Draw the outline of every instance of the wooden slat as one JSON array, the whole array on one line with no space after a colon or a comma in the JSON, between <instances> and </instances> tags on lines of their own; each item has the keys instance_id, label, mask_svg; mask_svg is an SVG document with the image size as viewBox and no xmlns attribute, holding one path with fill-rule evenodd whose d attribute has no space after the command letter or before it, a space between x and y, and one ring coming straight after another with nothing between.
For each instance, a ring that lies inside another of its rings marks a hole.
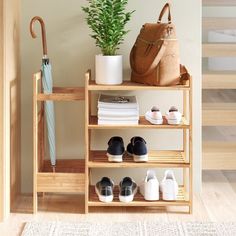
<instances>
[{"instance_id":1,"label":"wooden slat","mask_svg":"<svg viewBox=\"0 0 236 236\"><path fill-rule=\"evenodd\" d=\"M154 125L149 122L144 118L146 117L141 116L138 125L98 125L98 120L97 116L91 116L90 119L90 123L88 126L89 129L115 129L113 128L120 129L134 128L149 129L187 129L189 128L189 124L183 116L181 124L177 125L168 125L166 120L164 117L163 120L164 120L162 125Z\"/></svg>"},{"instance_id":2,"label":"wooden slat","mask_svg":"<svg viewBox=\"0 0 236 236\"><path fill-rule=\"evenodd\" d=\"M83 159L59 159L57 158L55 170L56 173L84 173L85 171L85 160ZM44 160L42 172L51 172L53 171L50 160Z\"/></svg>"},{"instance_id":3,"label":"wooden slat","mask_svg":"<svg viewBox=\"0 0 236 236\"><path fill-rule=\"evenodd\" d=\"M217 30L232 29L236 29L236 18L228 17L220 17L222 18L216 17L204 17L202 23L203 30Z\"/></svg>"},{"instance_id":4,"label":"wooden slat","mask_svg":"<svg viewBox=\"0 0 236 236\"><path fill-rule=\"evenodd\" d=\"M84 193L85 185L85 174L77 173L38 173L37 176L37 192L51 192L70 193Z\"/></svg>"},{"instance_id":5,"label":"wooden slat","mask_svg":"<svg viewBox=\"0 0 236 236\"><path fill-rule=\"evenodd\" d=\"M53 87L53 93L57 93L74 94L79 93L84 94L84 89L86 88L82 87Z\"/></svg>"},{"instance_id":6,"label":"wooden slat","mask_svg":"<svg viewBox=\"0 0 236 236\"><path fill-rule=\"evenodd\" d=\"M168 86L150 86L142 84L132 82L128 81L124 81L121 85L100 85L96 84L94 80L91 80L89 81L88 90L101 91L112 91L110 90L117 91L129 91L152 90L188 90L190 89L189 85L189 81L186 85Z\"/></svg>"},{"instance_id":7,"label":"wooden slat","mask_svg":"<svg viewBox=\"0 0 236 236\"><path fill-rule=\"evenodd\" d=\"M231 126L236 125L236 103L203 103L203 126Z\"/></svg>"},{"instance_id":8,"label":"wooden slat","mask_svg":"<svg viewBox=\"0 0 236 236\"><path fill-rule=\"evenodd\" d=\"M140 163L134 162L132 157L127 154L124 155L123 160L121 163L115 163L109 162L107 157L106 155L106 151L91 151L90 154L90 160L88 164L89 168L144 168L165 167L179 167L183 168L185 167L189 167L189 163L185 161L185 157L183 152L181 151L149 151L148 154L149 158L148 162L144 162Z\"/></svg>"},{"instance_id":9,"label":"wooden slat","mask_svg":"<svg viewBox=\"0 0 236 236\"><path fill-rule=\"evenodd\" d=\"M236 1L234 0L203 0L203 6L236 6Z\"/></svg>"},{"instance_id":10,"label":"wooden slat","mask_svg":"<svg viewBox=\"0 0 236 236\"><path fill-rule=\"evenodd\" d=\"M203 156L202 165L203 169L208 170L236 170L236 142L203 142Z\"/></svg>"},{"instance_id":11,"label":"wooden slat","mask_svg":"<svg viewBox=\"0 0 236 236\"><path fill-rule=\"evenodd\" d=\"M236 43L207 43L202 45L202 56L205 57L232 57L236 56Z\"/></svg>"},{"instance_id":12,"label":"wooden slat","mask_svg":"<svg viewBox=\"0 0 236 236\"><path fill-rule=\"evenodd\" d=\"M216 71L214 72L204 72L203 74L203 78L202 85L203 89L236 89L236 72L230 71Z\"/></svg>"},{"instance_id":13,"label":"wooden slat","mask_svg":"<svg viewBox=\"0 0 236 236\"><path fill-rule=\"evenodd\" d=\"M108 203L100 202L95 192L95 188L94 186L90 186L90 194L89 203L88 201L89 206L104 206L108 207L117 206L131 206L129 207L138 206L147 206L151 207L166 206L188 206L190 205L189 201L185 198L185 194L182 186L181 188L180 186L178 196L176 201L162 201L164 200L154 201L146 201L140 193L136 194L133 201L128 203L120 202L118 198L119 194L119 190L117 186L115 187L114 192L114 198L112 202ZM161 195L160 198L161 199Z\"/></svg>"},{"instance_id":14,"label":"wooden slat","mask_svg":"<svg viewBox=\"0 0 236 236\"><path fill-rule=\"evenodd\" d=\"M39 93L37 96L37 100L40 101L46 101L50 100L53 101L63 101L84 100L84 94L82 93L73 93L75 94L67 93L61 93L45 94Z\"/></svg>"}]
</instances>

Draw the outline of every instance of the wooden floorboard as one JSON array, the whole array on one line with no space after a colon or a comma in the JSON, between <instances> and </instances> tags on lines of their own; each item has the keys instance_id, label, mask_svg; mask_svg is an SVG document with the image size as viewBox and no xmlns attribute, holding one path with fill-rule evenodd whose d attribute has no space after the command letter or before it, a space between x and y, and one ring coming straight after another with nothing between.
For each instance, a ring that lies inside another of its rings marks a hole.
<instances>
[{"instance_id":1,"label":"wooden floorboard","mask_svg":"<svg viewBox=\"0 0 236 236\"><path fill-rule=\"evenodd\" d=\"M202 195L203 203L208 213L209 219L213 221L236 221L236 196L235 192L230 184L228 180L221 171L203 171L203 176Z\"/></svg>"}]
</instances>

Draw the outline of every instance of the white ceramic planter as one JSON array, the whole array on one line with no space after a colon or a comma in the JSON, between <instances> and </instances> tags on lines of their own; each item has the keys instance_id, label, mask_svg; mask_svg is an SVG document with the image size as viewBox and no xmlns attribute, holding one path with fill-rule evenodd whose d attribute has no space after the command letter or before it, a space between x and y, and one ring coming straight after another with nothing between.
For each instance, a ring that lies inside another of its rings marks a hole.
<instances>
[{"instance_id":1,"label":"white ceramic planter","mask_svg":"<svg viewBox=\"0 0 236 236\"><path fill-rule=\"evenodd\" d=\"M96 54L95 71L96 69L95 75L96 73L95 80L97 84L109 85L112 85L121 84L123 79L123 68L122 55L109 56L97 55Z\"/></svg>"}]
</instances>

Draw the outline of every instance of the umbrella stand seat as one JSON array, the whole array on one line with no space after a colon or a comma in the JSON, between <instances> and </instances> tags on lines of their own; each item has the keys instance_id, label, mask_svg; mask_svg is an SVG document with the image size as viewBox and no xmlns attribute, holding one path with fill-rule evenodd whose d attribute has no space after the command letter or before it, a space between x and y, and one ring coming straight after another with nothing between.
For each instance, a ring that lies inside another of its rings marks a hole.
<instances>
[{"instance_id":1,"label":"umbrella stand seat","mask_svg":"<svg viewBox=\"0 0 236 236\"><path fill-rule=\"evenodd\" d=\"M33 155L34 165L34 173L33 206L33 212L36 213L38 208L38 194L47 192L52 193L60 193L85 194L85 162L84 157L76 159L57 159L55 170L52 167L49 158L45 157L45 116L44 101L80 101L85 99L84 87L67 88L55 87L54 86L52 94L46 94L42 93L42 73L39 72L33 75L33 133L34 151Z\"/></svg>"}]
</instances>

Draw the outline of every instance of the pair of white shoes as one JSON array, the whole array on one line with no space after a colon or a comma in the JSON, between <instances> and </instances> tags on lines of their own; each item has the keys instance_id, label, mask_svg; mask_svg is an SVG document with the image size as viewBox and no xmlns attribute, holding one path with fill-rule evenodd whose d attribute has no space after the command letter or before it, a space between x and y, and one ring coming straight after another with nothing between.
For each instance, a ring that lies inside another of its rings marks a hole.
<instances>
[{"instance_id":1,"label":"pair of white shoes","mask_svg":"<svg viewBox=\"0 0 236 236\"><path fill-rule=\"evenodd\" d=\"M171 201L177 200L178 188L178 183L177 183L172 170L169 170L165 171L165 174L163 179L160 184L153 170L148 170L145 178L141 184L140 185L139 189L145 200L150 201L155 201L160 199L160 191L162 194L162 200Z\"/></svg>"},{"instance_id":2,"label":"pair of white shoes","mask_svg":"<svg viewBox=\"0 0 236 236\"><path fill-rule=\"evenodd\" d=\"M155 106L149 111L145 113L145 119L149 121L151 123L157 125L163 124L163 117L161 112L159 108ZM176 107L172 106L169 110L170 111L166 112L166 116L165 116L167 120L168 124L172 125L176 125L181 123L182 118L182 114L180 113Z\"/></svg>"}]
</instances>

